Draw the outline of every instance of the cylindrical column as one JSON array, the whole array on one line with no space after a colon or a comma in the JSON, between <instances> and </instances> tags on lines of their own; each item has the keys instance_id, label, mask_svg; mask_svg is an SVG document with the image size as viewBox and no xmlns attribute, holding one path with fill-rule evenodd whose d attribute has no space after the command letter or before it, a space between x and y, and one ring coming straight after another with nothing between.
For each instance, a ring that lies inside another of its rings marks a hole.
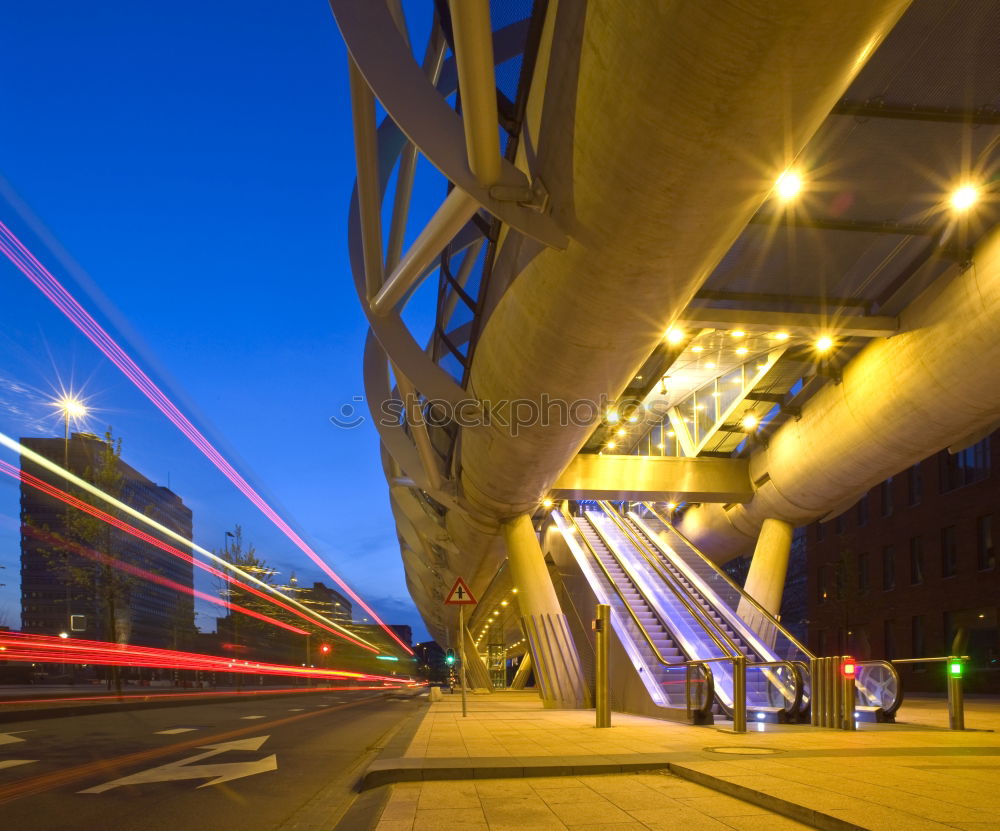
<instances>
[{"instance_id":1,"label":"cylindrical column","mask_svg":"<svg viewBox=\"0 0 1000 831\"><path fill-rule=\"evenodd\" d=\"M834 699L832 691L831 678L831 671L833 659L829 657L820 658L822 667L823 706L822 721L822 726L828 728L833 727L833 703Z\"/></svg>"},{"instance_id":2,"label":"cylindrical column","mask_svg":"<svg viewBox=\"0 0 1000 831\"><path fill-rule=\"evenodd\" d=\"M595 674L596 728L611 727L610 700L609 659L610 623L610 606L605 604L598 604L595 623L595 655L596 663Z\"/></svg>"},{"instance_id":3,"label":"cylindrical column","mask_svg":"<svg viewBox=\"0 0 1000 831\"><path fill-rule=\"evenodd\" d=\"M810 660L810 689L811 693L810 708L810 722L813 727L820 726L820 717L819 698L821 686L819 682L819 663L820 659L814 658Z\"/></svg>"},{"instance_id":4,"label":"cylindrical column","mask_svg":"<svg viewBox=\"0 0 1000 831\"><path fill-rule=\"evenodd\" d=\"M948 693L949 727L953 730L964 730L964 695L962 686L961 659L953 656L948 658L947 667L947 687ZM954 669L957 664L959 668L958 673Z\"/></svg>"},{"instance_id":5,"label":"cylindrical column","mask_svg":"<svg viewBox=\"0 0 1000 831\"><path fill-rule=\"evenodd\" d=\"M503 524L509 565L522 619L522 624L532 656L536 680L544 706L554 708L585 708L589 706L589 690L585 682L577 651L550 578L543 554L529 515L524 514Z\"/></svg>"},{"instance_id":6,"label":"cylindrical column","mask_svg":"<svg viewBox=\"0 0 1000 831\"><path fill-rule=\"evenodd\" d=\"M842 678L842 710L843 716L842 725L843 729L850 731L856 730L857 726L855 718L855 679L854 674Z\"/></svg>"},{"instance_id":7,"label":"cylindrical column","mask_svg":"<svg viewBox=\"0 0 1000 831\"><path fill-rule=\"evenodd\" d=\"M774 616L779 615L789 559L794 526L780 519L767 518L763 522L753 554L744 588L760 605ZM776 634L769 622L747 601L741 600L737 611L741 618L768 644L773 645Z\"/></svg>"},{"instance_id":8,"label":"cylindrical column","mask_svg":"<svg viewBox=\"0 0 1000 831\"><path fill-rule=\"evenodd\" d=\"M840 677L839 668L842 661L842 656L837 656L832 659L832 664L830 668L830 681L833 693L832 722L831 726L837 729L842 729L842 716L843 710L842 706L843 688L840 682Z\"/></svg>"},{"instance_id":9,"label":"cylindrical column","mask_svg":"<svg viewBox=\"0 0 1000 831\"><path fill-rule=\"evenodd\" d=\"M746 733L746 657L741 655L733 658L733 732L738 733Z\"/></svg>"}]
</instances>

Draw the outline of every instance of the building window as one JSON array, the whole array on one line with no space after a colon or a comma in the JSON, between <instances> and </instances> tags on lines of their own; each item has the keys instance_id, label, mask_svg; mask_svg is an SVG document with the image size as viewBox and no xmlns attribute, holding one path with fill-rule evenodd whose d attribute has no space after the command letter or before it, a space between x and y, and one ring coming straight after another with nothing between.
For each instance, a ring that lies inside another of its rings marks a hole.
<instances>
[{"instance_id":1,"label":"building window","mask_svg":"<svg viewBox=\"0 0 1000 831\"><path fill-rule=\"evenodd\" d=\"M992 538L993 514L977 518L977 566L979 570L986 570L995 568L995 556Z\"/></svg>"},{"instance_id":2,"label":"building window","mask_svg":"<svg viewBox=\"0 0 1000 831\"><path fill-rule=\"evenodd\" d=\"M866 593L869 588L869 556L867 552L863 552L858 555L857 565L858 571L858 589L859 593Z\"/></svg>"},{"instance_id":3,"label":"building window","mask_svg":"<svg viewBox=\"0 0 1000 831\"><path fill-rule=\"evenodd\" d=\"M956 530L956 526L947 526L941 530L941 573L943 578L954 576L957 572L957 553Z\"/></svg>"},{"instance_id":4,"label":"building window","mask_svg":"<svg viewBox=\"0 0 1000 831\"><path fill-rule=\"evenodd\" d=\"M987 438L953 455L943 451L939 456L939 486L941 492L949 491L987 478L990 472L990 439Z\"/></svg>"},{"instance_id":5,"label":"building window","mask_svg":"<svg viewBox=\"0 0 1000 831\"><path fill-rule=\"evenodd\" d=\"M909 469L907 480L908 506L914 506L920 504L922 497L922 477L920 463L914 465Z\"/></svg>"},{"instance_id":6,"label":"building window","mask_svg":"<svg viewBox=\"0 0 1000 831\"><path fill-rule=\"evenodd\" d=\"M924 579L923 554L922 538L918 537L912 537L909 545L910 553L910 583L914 585L923 583Z\"/></svg>"},{"instance_id":7,"label":"building window","mask_svg":"<svg viewBox=\"0 0 1000 831\"><path fill-rule=\"evenodd\" d=\"M917 615L912 617L911 626L911 641L912 657L916 658L925 657L924 628L924 621L925 619L923 615Z\"/></svg>"},{"instance_id":8,"label":"building window","mask_svg":"<svg viewBox=\"0 0 1000 831\"><path fill-rule=\"evenodd\" d=\"M858 526L863 526L867 525L869 516L869 497L867 493L857 502L857 522Z\"/></svg>"},{"instance_id":9,"label":"building window","mask_svg":"<svg viewBox=\"0 0 1000 831\"><path fill-rule=\"evenodd\" d=\"M894 620L885 620L883 624L883 643L884 655L887 660L893 660L896 656L896 649L894 631Z\"/></svg>"},{"instance_id":10,"label":"building window","mask_svg":"<svg viewBox=\"0 0 1000 831\"><path fill-rule=\"evenodd\" d=\"M882 482L880 488L881 514L884 518L891 516L893 512L892 491L892 485L893 479L890 477Z\"/></svg>"},{"instance_id":11,"label":"building window","mask_svg":"<svg viewBox=\"0 0 1000 831\"><path fill-rule=\"evenodd\" d=\"M895 588L895 556L894 547L890 545L883 548L882 557L882 578L883 576L882 585L883 590L888 591Z\"/></svg>"},{"instance_id":12,"label":"building window","mask_svg":"<svg viewBox=\"0 0 1000 831\"><path fill-rule=\"evenodd\" d=\"M825 565L820 565L817 570L817 602L821 604L826 602L828 598L827 575L827 570Z\"/></svg>"}]
</instances>

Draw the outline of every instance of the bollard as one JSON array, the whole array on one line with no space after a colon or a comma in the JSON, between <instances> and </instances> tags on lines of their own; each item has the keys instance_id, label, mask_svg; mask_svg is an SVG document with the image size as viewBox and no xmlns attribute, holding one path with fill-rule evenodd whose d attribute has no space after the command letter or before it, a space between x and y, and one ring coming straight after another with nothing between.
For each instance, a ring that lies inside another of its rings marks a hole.
<instances>
[{"instance_id":1,"label":"bollard","mask_svg":"<svg viewBox=\"0 0 1000 831\"><path fill-rule=\"evenodd\" d=\"M831 660L830 675L830 681L833 691L832 723L831 726L835 729L842 729L842 716L843 712L842 701L843 686L840 682L840 674L839 670L842 659L841 655Z\"/></svg>"},{"instance_id":2,"label":"bollard","mask_svg":"<svg viewBox=\"0 0 1000 831\"><path fill-rule=\"evenodd\" d=\"M819 659L815 658L810 660L810 688L811 692L810 709L810 724L815 727L820 725L819 691L820 687L819 682Z\"/></svg>"},{"instance_id":3,"label":"bollard","mask_svg":"<svg viewBox=\"0 0 1000 831\"><path fill-rule=\"evenodd\" d=\"M857 664L853 658L845 657L840 664L841 686L842 690L840 723L838 726L842 729L851 731L856 730L856 722L854 716L855 694L855 681L857 669Z\"/></svg>"},{"instance_id":4,"label":"bollard","mask_svg":"<svg viewBox=\"0 0 1000 831\"><path fill-rule=\"evenodd\" d=\"M829 659L825 657L819 659L820 715L820 726L825 728L830 726L829 720L830 698L827 674Z\"/></svg>"},{"instance_id":5,"label":"bollard","mask_svg":"<svg viewBox=\"0 0 1000 831\"><path fill-rule=\"evenodd\" d=\"M732 682L733 696L733 733L746 733L746 656L740 655L733 658L733 678Z\"/></svg>"},{"instance_id":6,"label":"bollard","mask_svg":"<svg viewBox=\"0 0 1000 831\"><path fill-rule=\"evenodd\" d=\"M964 730L964 697L962 685L963 664L960 657L950 656L947 662L947 681L949 724L951 730Z\"/></svg>"},{"instance_id":7,"label":"bollard","mask_svg":"<svg viewBox=\"0 0 1000 831\"><path fill-rule=\"evenodd\" d=\"M595 640L595 656L596 660L595 675L596 688L595 692L596 728L606 728L611 726L610 709L609 668L610 614L610 605L598 604L596 618L594 622Z\"/></svg>"}]
</instances>

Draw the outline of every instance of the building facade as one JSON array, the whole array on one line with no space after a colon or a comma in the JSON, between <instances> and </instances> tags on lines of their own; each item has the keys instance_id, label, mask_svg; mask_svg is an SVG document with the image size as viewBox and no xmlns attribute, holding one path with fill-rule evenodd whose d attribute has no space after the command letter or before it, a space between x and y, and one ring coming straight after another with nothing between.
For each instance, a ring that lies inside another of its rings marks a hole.
<instances>
[{"instance_id":1,"label":"building facade","mask_svg":"<svg viewBox=\"0 0 1000 831\"><path fill-rule=\"evenodd\" d=\"M944 450L873 488L854 507L829 521L807 527L809 644L820 655L850 654L858 658L915 658L961 654L970 656L966 681L969 690L1000 692L1000 635L997 622L1000 588L993 537L1000 512L1000 472L992 460L1000 434L996 433L952 455ZM901 666L907 690L936 690L945 688L942 665Z\"/></svg>"},{"instance_id":2,"label":"building facade","mask_svg":"<svg viewBox=\"0 0 1000 831\"><path fill-rule=\"evenodd\" d=\"M183 648L194 635L193 565L22 482L20 494L21 532L21 627L24 632L75 637L166 648ZM177 494L153 482L119 458L107 441L90 434L76 433L68 440L52 438L21 438L21 444L75 473L188 540L192 535L192 513ZM64 481L22 455L21 470L63 491L71 490ZM99 509L114 514L114 509L80 491L70 495L95 504ZM178 542L143 526L141 530L190 555ZM133 518L121 516L128 524L138 524Z\"/></svg>"}]
</instances>

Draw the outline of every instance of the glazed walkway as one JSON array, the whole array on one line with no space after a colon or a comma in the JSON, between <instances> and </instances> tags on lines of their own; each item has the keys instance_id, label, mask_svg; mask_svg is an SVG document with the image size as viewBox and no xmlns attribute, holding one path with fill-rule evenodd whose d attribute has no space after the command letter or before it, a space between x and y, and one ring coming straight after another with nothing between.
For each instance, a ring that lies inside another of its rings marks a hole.
<instances>
[{"instance_id":1,"label":"glazed walkway","mask_svg":"<svg viewBox=\"0 0 1000 831\"><path fill-rule=\"evenodd\" d=\"M723 725L697 728L615 713L611 729L595 730L593 711L544 711L535 693L501 693L469 697L469 717L462 719L458 695L430 705L401 757L379 760L368 770L366 786L373 789L394 781L376 827L381 831L453 831L646 829L785 829L809 826L830 829L862 828L882 831L964 829L1000 829L1000 739L1000 702L970 699L966 713L967 732L945 731L946 717L943 700L921 699L903 707L898 725L865 725L856 733L800 726L752 725L748 734L735 735Z\"/></svg>"}]
</instances>

